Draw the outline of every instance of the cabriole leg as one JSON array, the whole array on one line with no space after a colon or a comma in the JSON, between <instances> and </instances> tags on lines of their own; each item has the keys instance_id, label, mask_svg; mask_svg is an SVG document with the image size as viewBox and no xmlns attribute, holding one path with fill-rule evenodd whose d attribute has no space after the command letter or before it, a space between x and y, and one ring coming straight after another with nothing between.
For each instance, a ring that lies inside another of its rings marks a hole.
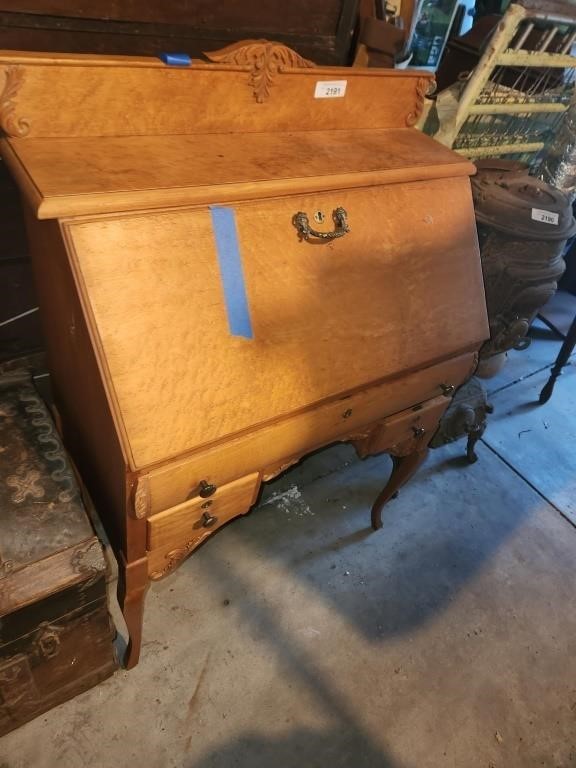
<instances>
[{"instance_id":1,"label":"cabriole leg","mask_svg":"<svg viewBox=\"0 0 576 768\"><path fill-rule=\"evenodd\" d=\"M372 508L371 515L372 527L376 530L382 527L382 522L381 513L384 506L413 475L424 461L428 453L428 448L426 447L421 450L413 452L405 456L392 456L394 464L392 473L386 485L377 498Z\"/></svg>"},{"instance_id":2,"label":"cabriole leg","mask_svg":"<svg viewBox=\"0 0 576 768\"><path fill-rule=\"evenodd\" d=\"M118 600L128 629L129 641L124 660L125 669L131 669L138 663L142 638L144 603L146 594L149 584L147 559L143 558L127 564L121 554L119 563Z\"/></svg>"}]
</instances>

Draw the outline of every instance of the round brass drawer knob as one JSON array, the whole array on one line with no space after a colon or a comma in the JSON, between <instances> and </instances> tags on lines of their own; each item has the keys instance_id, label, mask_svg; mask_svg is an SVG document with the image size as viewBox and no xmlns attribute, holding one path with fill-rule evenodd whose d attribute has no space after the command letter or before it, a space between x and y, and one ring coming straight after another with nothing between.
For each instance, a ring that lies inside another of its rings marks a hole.
<instances>
[{"instance_id":1,"label":"round brass drawer knob","mask_svg":"<svg viewBox=\"0 0 576 768\"><path fill-rule=\"evenodd\" d=\"M426 429L422 426L413 426L412 428L414 436L417 438L419 438L423 437L426 433Z\"/></svg>"},{"instance_id":2,"label":"round brass drawer knob","mask_svg":"<svg viewBox=\"0 0 576 768\"><path fill-rule=\"evenodd\" d=\"M201 523L202 527L208 528L213 526L218 520L218 518L212 515L208 512L204 512L202 516Z\"/></svg>"},{"instance_id":3,"label":"round brass drawer knob","mask_svg":"<svg viewBox=\"0 0 576 768\"><path fill-rule=\"evenodd\" d=\"M455 386L451 384L447 384L443 383L439 385L441 386L440 387L444 396L449 397L450 397L454 394L455 390Z\"/></svg>"},{"instance_id":4,"label":"round brass drawer knob","mask_svg":"<svg viewBox=\"0 0 576 768\"><path fill-rule=\"evenodd\" d=\"M217 490L217 486L211 483L208 483L205 479L199 482L198 493L202 498L206 498L214 494Z\"/></svg>"}]
</instances>

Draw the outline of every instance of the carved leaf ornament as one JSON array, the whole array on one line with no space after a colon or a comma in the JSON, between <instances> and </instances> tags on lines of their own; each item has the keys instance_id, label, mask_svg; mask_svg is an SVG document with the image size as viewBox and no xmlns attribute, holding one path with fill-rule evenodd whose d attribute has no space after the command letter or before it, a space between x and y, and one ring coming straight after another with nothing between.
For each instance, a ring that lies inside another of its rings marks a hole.
<instances>
[{"instance_id":1,"label":"carved leaf ornament","mask_svg":"<svg viewBox=\"0 0 576 768\"><path fill-rule=\"evenodd\" d=\"M422 113L424 108L424 101L426 96L431 96L434 92L436 88L436 82L434 78L428 77L421 77L417 79L416 86L416 102L414 110L407 115L406 120L406 124L409 128L416 124Z\"/></svg>"},{"instance_id":2,"label":"carved leaf ornament","mask_svg":"<svg viewBox=\"0 0 576 768\"><path fill-rule=\"evenodd\" d=\"M215 52L208 52L204 54L211 62L221 64L228 64L250 69L250 82L256 102L263 103L268 98L270 89L278 72L284 67L289 68L308 68L315 67L314 63L302 57L291 49L284 45L264 40L254 40L239 44L233 44Z\"/></svg>"},{"instance_id":3,"label":"carved leaf ornament","mask_svg":"<svg viewBox=\"0 0 576 768\"><path fill-rule=\"evenodd\" d=\"M0 127L6 136L14 138L20 138L26 136L30 129L30 125L28 121L22 117L18 118L15 113L16 107L15 98L24 81L25 71L23 68L14 65L4 68L4 87L0 96Z\"/></svg>"}]
</instances>

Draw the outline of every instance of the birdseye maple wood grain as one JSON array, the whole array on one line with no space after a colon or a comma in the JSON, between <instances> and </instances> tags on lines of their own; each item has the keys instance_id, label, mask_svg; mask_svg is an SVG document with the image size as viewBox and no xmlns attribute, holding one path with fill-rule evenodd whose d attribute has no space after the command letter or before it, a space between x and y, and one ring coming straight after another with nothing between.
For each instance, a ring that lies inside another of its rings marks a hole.
<instances>
[{"instance_id":1,"label":"birdseye maple wood grain","mask_svg":"<svg viewBox=\"0 0 576 768\"><path fill-rule=\"evenodd\" d=\"M303 192L317 192L437 178L467 177L473 169L472 165L433 140L410 129L389 129L227 134L210 134L202 137L202 152L198 152L198 137L193 135L158 136L14 139L4 145L5 159L16 175L26 173L22 180L30 187L29 198L40 218L53 218L202 204L259 199Z\"/></svg>"},{"instance_id":2,"label":"birdseye maple wood grain","mask_svg":"<svg viewBox=\"0 0 576 768\"><path fill-rule=\"evenodd\" d=\"M142 475L148 482L148 507L145 513L152 514L182 503L203 478L219 487L238 477L247 475L257 469L262 471L263 479L270 479L306 453L334 441L345 440L353 433L357 436L371 433L371 426L387 417L423 402L436 398L442 391L443 385L467 379L476 366L475 354L469 353L426 368L422 368L376 385L284 417L258 429L254 429L209 447L202 448L157 467Z\"/></svg>"},{"instance_id":3,"label":"birdseye maple wood grain","mask_svg":"<svg viewBox=\"0 0 576 768\"><path fill-rule=\"evenodd\" d=\"M236 205L235 212L254 339L233 338L229 333L210 215L206 208L67 224L70 249L110 376L115 406L124 426L127 450L135 470L268 422L283 415L440 359L481 341L482 306L474 302L483 285L480 269L472 270L466 256L476 235L472 207L459 204L469 194L468 181L458 179L333 192L328 194ZM330 228L332 211L341 205L347 210L351 231L345 237L318 246L300 240L292 221L296 211L323 211ZM385 212L406 209L410 204L427 212L414 218L407 231L399 218Z\"/></svg>"},{"instance_id":4,"label":"birdseye maple wood grain","mask_svg":"<svg viewBox=\"0 0 576 768\"><path fill-rule=\"evenodd\" d=\"M29 230L63 434L114 544L119 563L119 594L131 639L126 665L132 667L139 656L144 598L149 579L167 575L220 526L251 508L260 484L315 448L337 441L351 441L362 456L385 450L402 459L373 511L373 524L380 525L380 507L415 470L455 387L471 375L477 350L487 335L487 321L469 180L472 164L413 129L432 79L428 73L315 67L282 45L250 40L210 55L218 63L194 62L191 67L170 68L153 59L0 53L0 150L27 203ZM230 335L209 205L233 207L254 338ZM337 240L299 237L294 216L303 211L317 230L331 232L336 209L345 208L349 231ZM339 98L315 98L318 84L346 80Z\"/></svg>"}]
</instances>

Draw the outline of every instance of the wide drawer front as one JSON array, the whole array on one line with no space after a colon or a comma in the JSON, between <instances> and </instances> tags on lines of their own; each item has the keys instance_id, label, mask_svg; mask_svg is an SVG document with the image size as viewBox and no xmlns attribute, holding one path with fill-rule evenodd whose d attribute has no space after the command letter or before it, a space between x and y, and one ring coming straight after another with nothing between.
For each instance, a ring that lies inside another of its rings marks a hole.
<instances>
[{"instance_id":1,"label":"wide drawer front","mask_svg":"<svg viewBox=\"0 0 576 768\"><path fill-rule=\"evenodd\" d=\"M210 534L235 517L246 513L255 502L260 483L260 473L253 473L222 486L206 497L198 495L184 503L150 517L147 522L148 538L148 567L151 578L157 579L167 574L202 542ZM423 404L394 415L373 426L365 435L361 433L353 436L361 455L388 450L401 453L415 450L427 444L449 402L447 398L439 396Z\"/></svg>"},{"instance_id":2,"label":"wide drawer front","mask_svg":"<svg viewBox=\"0 0 576 768\"><path fill-rule=\"evenodd\" d=\"M445 388L457 387L469 376L475 363L475 354L467 353L459 357L362 391L345 398L332 401L307 412L301 413L236 438L155 470L141 477L141 486L146 497L145 513L152 514L184 502L205 481L218 487L234 479L257 471L266 476L272 476L283 463L329 443L345 439L364 427L416 404L424 402L442 394Z\"/></svg>"},{"instance_id":3,"label":"wide drawer front","mask_svg":"<svg viewBox=\"0 0 576 768\"><path fill-rule=\"evenodd\" d=\"M208 497L197 496L186 502L149 518L147 528L149 572L152 578L159 578L169 572L175 564L179 562L201 543L203 539L234 517L247 512L255 502L259 487L259 473L253 473L221 487Z\"/></svg>"}]
</instances>

